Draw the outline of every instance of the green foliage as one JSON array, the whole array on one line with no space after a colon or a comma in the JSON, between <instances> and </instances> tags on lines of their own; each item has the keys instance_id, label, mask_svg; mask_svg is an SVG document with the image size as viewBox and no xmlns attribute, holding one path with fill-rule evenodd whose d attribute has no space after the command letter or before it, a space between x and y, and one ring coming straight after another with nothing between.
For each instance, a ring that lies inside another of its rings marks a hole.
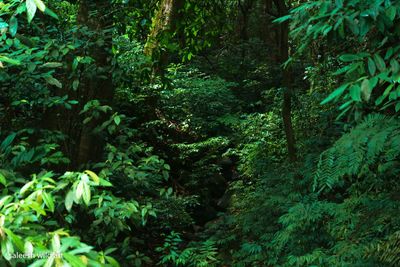
<instances>
[{"instance_id":1,"label":"green foliage","mask_svg":"<svg viewBox=\"0 0 400 267\"><path fill-rule=\"evenodd\" d=\"M235 112L239 111L238 107L239 103L229 88L235 84L231 83L217 77L211 77L196 70L188 69L190 70L181 69L179 65L175 68L171 68L170 73L173 78L172 83L173 88L170 90L165 90L161 92L161 105L163 105L163 110L164 114L168 114L167 120L178 123L182 131L191 132L203 137L208 135L223 134L224 127L223 122L224 116L232 116Z\"/></svg>"},{"instance_id":2,"label":"green foliage","mask_svg":"<svg viewBox=\"0 0 400 267\"><path fill-rule=\"evenodd\" d=\"M386 0L314 1L249 1L218 0L150 1L139 0L78 1L9 0L0 2L0 266L347 266L399 266L400 231L399 208L399 109L399 2ZM299 161L290 163L286 159L286 141L283 119L289 105ZM172 17L160 18L160 9L166 2L179 8ZM288 23L290 38L287 43L285 29L278 23ZM276 19L275 14L286 13L284 6L289 8L288 15ZM293 56L281 67L286 52ZM154 46L154 53L148 53L146 43ZM339 112L332 109L340 101ZM287 86L293 93L288 100ZM352 111L356 117L344 116Z\"/></svg>"},{"instance_id":3,"label":"green foliage","mask_svg":"<svg viewBox=\"0 0 400 267\"><path fill-rule=\"evenodd\" d=\"M299 48L299 52L304 51L313 42L323 38L334 40L338 43L345 41L343 47L345 52L338 57L342 67L334 73L345 76L346 82L340 85L323 103L338 99L343 95L345 103L339 108L345 112L349 111L353 105L358 105L362 102L366 103L370 102L382 109L394 108L396 112L400 109L400 104L397 103L397 85L400 72L398 54L399 47L396 41L400 32L393 27L397 24L399 17L399 7L397 2L383 1L368 2L355 0L350 2L336 1L310 1L294 8L288 16L277 20L277 22L289 19L293 21L291 25L293 37L299 40L302 44Z\"/></svg>"},{"instance_id":4,"label":"green foliage","mask_svg":"<svg viewBox=\"0 0 400 267\"><path fill-rule=\"evenodd\" d=\"M321 154L321 158L318 165L318 169L315 176L314 187L320 190L342 187L349 183L357 186L359 182L363 183L363 178L367 177L366 183L372 182L370 190L374 190L374 187L379 185L381 179L387 179L398 174L398 158L399 156L397 148L399 140L398 135L399 131L398 126L398 120L394 118L389 118L378 114L368 116L363 122L358 125L349 133L344 135L335 143L333 147ZM387 184L388 180L381 182Z\"/></svg>"},{"instance_id":5,"label":"green foliage","mask_svg":"<svg viewBox=\"0 0 400 267\"><path fill-rule=\"evenodd\" d=\"M214 242L210 241L200 242L193 242L188 244L186 248L181 248L183 240L181 238L180 234L172 232L165 238L165 241L162 247L158 247L156 250L163 253L161 260L158 264L164 266L167 264L172 264L172 266L191 266L195 267L212 266L217 266L218 260L214 257L216 257L217 253Z\"/></svg>"}]
</instances>

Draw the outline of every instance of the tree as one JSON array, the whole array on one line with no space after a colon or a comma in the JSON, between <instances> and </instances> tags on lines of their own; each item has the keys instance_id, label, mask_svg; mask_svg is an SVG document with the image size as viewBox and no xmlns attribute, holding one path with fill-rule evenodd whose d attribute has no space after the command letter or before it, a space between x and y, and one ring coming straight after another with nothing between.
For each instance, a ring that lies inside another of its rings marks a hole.
<instances>
[{"instance_id":1,"label":"tree","mask_svg":"<svg viewBox=\"0 0 400 267\"><path fill-rule=\"evenodd\" d=\"M283 66L282 73L283 98L282 109L282 116L287 145L288 157L290 161L294 162L297 158L295 136L292 123L292 96L293 92L292 87L292 76L290 64L286 64L289 59L290 54L289 33L289 25L288 21L279 24L276 36L276 40L279 56L279 63ZM277 18L288 16L291 5L290 1L286 2L285 0L273 0L273 6L271 1L267 1L266 5L265 5L268 15L274 14Z\"/></svg>"},{"instance_id":2,"label":"tree","mask_svg":"<svg viewBox=\"0 0 400 267\"><path fill-rule=\"evenodd\" d=\"M170 47L169 46L173 44L172 40L176 29L177 29L177 24L180 17L180 11L184 4L184 0L162 0L159 5L158 10L155 15L153 19L152 25L152 29L149 35L145 46L144 53L152 58L156 61L154 71L157 74L162 74L163 70L168 63L169 51Z\"/></svg>"}]
</instances>

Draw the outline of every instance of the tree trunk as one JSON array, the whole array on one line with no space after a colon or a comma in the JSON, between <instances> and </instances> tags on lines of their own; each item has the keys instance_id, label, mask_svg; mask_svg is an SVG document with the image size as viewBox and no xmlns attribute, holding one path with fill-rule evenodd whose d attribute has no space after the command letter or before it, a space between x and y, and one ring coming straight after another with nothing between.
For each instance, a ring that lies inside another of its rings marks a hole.
<instances>
[{"instance_id":1,"label":"tree trunk","mask_svg":"<svg viewBox=\"0 0 400 267\"><path fill-rule=\"evenodd\" d=\"M144 53L149 56L153 58L156 62L153 69L154 73L161 75L164 69L168 63L168 59L169 55L167 50L160 41L161 40L164 42L171 42L173 33L177 30L177 22L180 16L179 12L182 8L185 0L162 0L160 4L159 8L153 20L153 27L150 33L147 41L145 46Z\"/></svg>"},{"instance_id":2,"label":"tree trunk","mask_svg":"<svg viewBox=\"0 0 400 267\"><path fill-rule=\"evenodd\" d=\"M111 50L112 46L112 35L111 31L103 31L112 28L111 6L109 1L105 0L92 1L88 0L81 0L79 4L78 23L82 26L87 26L89 30L96 32L91 40L92 46L90 47L89 56L95 60L96 70L96 77L86 77L82 79L78 91L80 92L79 99L82 104L95 99L99 100L102 105L106 105L112 102L114 91L112 80L111 66L112 56ZM76 160L76 164L80 164L85 163L91 160L96 160L100 158L104 144L103 140L93 134L93 130L98 124L94 121L82 126L79 138Z\"/></svg>"},{"instance_id":3,"label":"tree trunk","mask_svg":"<svg viewBox=\"0 0 400 267\"><path fill-rule=\"evenodd\" d=\"M290 66L288 66L283 69L282 80L282 84L284 88L282 108L282 116L287 143L288 156L289 160L293 162L297 160L297 156L295 140L295 136L293 128L291 115L292 99L293 90L292 89L292 75ZM283 22L285 23L280 24L279 43L280 59L282 65L289 59L289 26L288 22ZM284 0L274 0L278 13L279 17L287 15L289 9Z\"/></svg>"}]
</instances>

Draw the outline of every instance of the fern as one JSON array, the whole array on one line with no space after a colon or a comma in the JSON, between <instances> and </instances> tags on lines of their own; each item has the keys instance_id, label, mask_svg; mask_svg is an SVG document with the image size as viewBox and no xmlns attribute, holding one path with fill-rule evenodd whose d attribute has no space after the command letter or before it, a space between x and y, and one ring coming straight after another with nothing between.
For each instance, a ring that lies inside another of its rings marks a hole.
<instances>
[{"instance_id":1,"label":"fern","mask_svg":"<svg viewBox=\"0 0 400 267\"><path fill-rule=\"evenodd\" d=\"M399 158L400 152L398 148L400 144L399 131L400 133L400 125L399 120L395 118L389 118L379 114L375 114L369 116L360 124L353 129L350 133L346 134L335 143L333 147L322 153L314 179L314 190L320 190L331 189L335 187L342 187L345 183L347 177L351 182L354 179L368 176L368 173L374 172L379 167L380 172L389 170L389 168L381 167Z\"/></svg>"}]
</instances>

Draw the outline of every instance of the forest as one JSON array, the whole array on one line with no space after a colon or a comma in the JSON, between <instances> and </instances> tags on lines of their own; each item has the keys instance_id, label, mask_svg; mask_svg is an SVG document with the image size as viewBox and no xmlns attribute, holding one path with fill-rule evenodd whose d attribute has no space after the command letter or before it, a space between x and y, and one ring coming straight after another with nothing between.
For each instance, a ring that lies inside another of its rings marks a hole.
<instances>
[{"instance_id":1,"label":"forest","mask_svg":"<svg viewBox=\"0 0 400 267\"><path fill-rule=\"evenodd\" d=\"M155 266L178 267L297 267L400 266L400 108L400 0L44 0L0 0L0 267L102 267L150 267Z\"/></svg>"}]
</instances>

